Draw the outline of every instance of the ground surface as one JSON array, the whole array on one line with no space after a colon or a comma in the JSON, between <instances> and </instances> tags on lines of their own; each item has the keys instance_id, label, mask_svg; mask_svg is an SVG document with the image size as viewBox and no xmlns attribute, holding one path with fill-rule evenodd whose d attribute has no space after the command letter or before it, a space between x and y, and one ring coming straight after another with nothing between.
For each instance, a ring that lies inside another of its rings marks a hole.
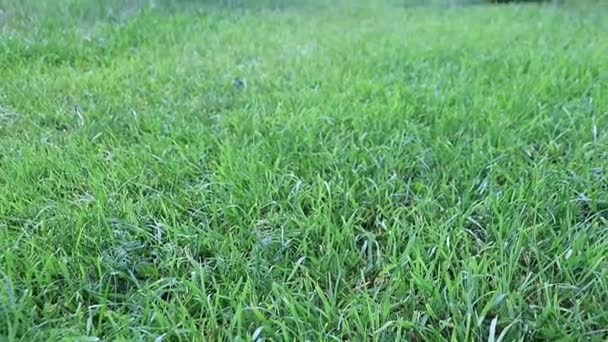
<instances>
[{"instance_id":1,"label":"ground surface","mask_svg":"<svg viewBox=\"0 0 608 342\"><path fill-rule=\"evenodd\" d=\"M215 6L199 3L60 1L0 1L0 337L1 341L186 340L220 339L327 340L496 340L568 338L602 340L608 328L608 23L605 10L530 6L430 8L382 3L319 7L289 2L272 11L270 6Z\"/></svg>"}]
</instances>

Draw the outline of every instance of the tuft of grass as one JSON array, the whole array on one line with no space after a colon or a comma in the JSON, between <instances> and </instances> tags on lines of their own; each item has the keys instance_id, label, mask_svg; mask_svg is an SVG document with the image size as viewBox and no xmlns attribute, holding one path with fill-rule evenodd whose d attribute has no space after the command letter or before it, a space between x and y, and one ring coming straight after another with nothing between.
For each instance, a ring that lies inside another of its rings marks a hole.
<instances>
[{"instance_id":1,"label":"tuft of grass","mask_svg":"<svg viewBox=\"0 0 608 342\"><path fill-rule=\"evenodd\" d=\"M607 336L608 316L608 88L608 23L604 9L539 6L407 7L396 1L314 2L275 6L273 1L249 5L189 1L0 1L0 341L49 341L356 340L460 340L602 340Z\"/></svg>"}]
</instances>

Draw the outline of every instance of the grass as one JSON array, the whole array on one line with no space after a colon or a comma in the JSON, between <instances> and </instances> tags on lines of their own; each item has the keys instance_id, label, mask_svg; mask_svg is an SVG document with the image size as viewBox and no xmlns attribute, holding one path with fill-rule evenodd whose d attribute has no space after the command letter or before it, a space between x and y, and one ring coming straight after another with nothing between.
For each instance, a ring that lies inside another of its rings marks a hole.
<instances>
[{"instance_id":1,"label":"grass","mask_svg":"<svg viewBox=\"0 0 608 342\"><path fill-rule=\"evenodd\" d=\"M207 1L0 1L0 341L134 341L271 340L433 341L602 340L608 335L608 34L607 9L525 5L454 7L410 7L396 1L344 2L334 5L290 2L254 4L236 1L219 6Z\"/></svg>"}]
</instances>

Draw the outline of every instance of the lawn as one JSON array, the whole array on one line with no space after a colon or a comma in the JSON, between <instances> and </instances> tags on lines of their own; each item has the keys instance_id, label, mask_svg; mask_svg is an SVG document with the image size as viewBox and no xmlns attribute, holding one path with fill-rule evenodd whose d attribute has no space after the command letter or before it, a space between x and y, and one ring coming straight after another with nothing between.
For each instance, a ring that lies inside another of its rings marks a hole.
<instances>
[{"instance_id":1,"label":"lawn","mask_svg":"<svg viewBox=\"0 0 608 342\"><path fill-rule=\"evenodd\" d=\"M0 340L5 341L281 341L425 341L604 340L608 328L608 8L563 5L410 6L401 1L308 1L224 2L173 0L25 0L0 0Z\"/></svg>"}]
</instances>

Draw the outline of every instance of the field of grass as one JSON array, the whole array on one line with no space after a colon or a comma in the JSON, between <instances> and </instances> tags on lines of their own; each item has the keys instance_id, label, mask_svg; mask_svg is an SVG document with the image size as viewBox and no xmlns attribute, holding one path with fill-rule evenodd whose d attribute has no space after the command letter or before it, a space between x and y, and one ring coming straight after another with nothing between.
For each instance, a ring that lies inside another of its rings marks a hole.
<instances>
[{"instance_id":1,"label":"field of grass","mask_svg":"<svg viewBox=\"0 0 608 342\"><path fill-rule=\"evenodd\" d=\"M608 329L608 9L530 5L440 7L404 6L398 1L344 1L336 5L284 2L279 6L234 1L231 6L192 1L0 0L0 341L200 341L204 340L425 341L604 340Z\"/></svg>"}]
</instances>

